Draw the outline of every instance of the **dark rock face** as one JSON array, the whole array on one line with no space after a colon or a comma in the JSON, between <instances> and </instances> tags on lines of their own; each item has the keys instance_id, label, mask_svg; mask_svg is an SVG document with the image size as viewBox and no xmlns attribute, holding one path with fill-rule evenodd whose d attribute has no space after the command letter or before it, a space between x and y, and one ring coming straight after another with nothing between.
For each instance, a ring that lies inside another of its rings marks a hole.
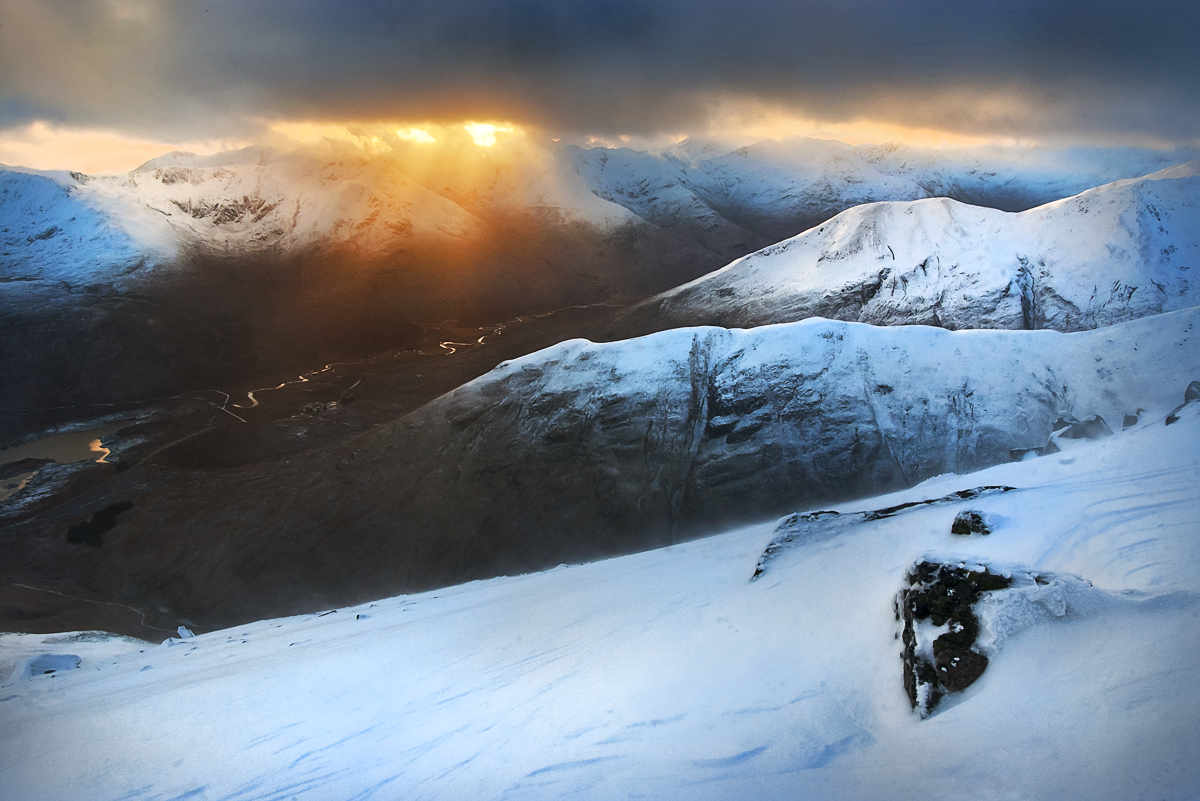
<instances>
[{"instance_id":1,"label":"dark rock face","mask_svg":"<svg viewBox=\"0 0 1200 801\"><path fill-rule=\"evenodd\" d=\"M946 692L958 692L964 690L982 675L988 664L988 658L982 654L972 650L944 648L935 658L934 666L937 677Z\"/></svg>"},{"instance_id":2,"label":"dark rock face","mask_svg":"<svg viewBox=\"0 0 1200 801\"><path fill-rule=\"evenodd\" d=\"M1070 439L1099 439L1114 435L1112 430L1101 416L1094 415L1082 421L1077 421L1071 424L1062 432L1061 436Z\"/></svg>"},{"instance_id":3,"label":"dark rock face","mask_svg":"<svg viewBox=\"0 0 1200 801\"><path fill-rule=\"evenodd\" d=\"M1078 424L1080 421L1072 415L1068 414L1063 414L1056 419L1052 426L1052 432L1058 432L1064 429Z\"/></svg>"},{"instance_id":4,"label":"dark rock face","mask_svg":"<svg viewBox=\"0 0 1200 801\"><path fill-rule=\"evenodd\" d=\"M1122 429L1125 430L1136 425L1139 421L1140 411L1139 414L1125 414L1123 418Z\"/></svg>"},{"instance_id":5,"label":"dark rock face","mask_svg":"<svg viewBox=\"0 0 1200 801\"><path fill-rule=\"evenodd\" d=\"M900 592L895 604L897 619L903 622L903 644L904 686L912 707L925 717L932 713L946 693L962 691L982 675L988 664L987 657L973 648L980 631L980 623L972 608L982 593L1003 589L1012 585L1011 578L991 573L987 568L972 570L961 564L953 565L924 561L917 564L907 576L908 587ZM920 642L917 621L927 621L935 627L948 627L930 643Z\"/></svg>"},{"instance_id":6,"label":"dark rock face","mask_svg":"<svg viewBox=\"0 0 1200 801\"><path fill-rule=\"evenodd\" d=\"M964 510L957 514L952 524L951 529L951 534L962 535L978 534L985 535L990 534L992 530L982 513L974 510Z\"/></svg>"},{"instance_id":7,"label":"dark rock face","mask_svg":"<svg viewBox=\"0 0 1200 801\"><path fill-rule=\"evenodd\" d=\"M1170 425L1178 421L1178 413L1186 406L1194 401L1200 399L1200 381L1192 381L1185 390L1185 396L1184 403L1172 410L1165 419L1165 425Z\"/></svg>"}]
</instances>

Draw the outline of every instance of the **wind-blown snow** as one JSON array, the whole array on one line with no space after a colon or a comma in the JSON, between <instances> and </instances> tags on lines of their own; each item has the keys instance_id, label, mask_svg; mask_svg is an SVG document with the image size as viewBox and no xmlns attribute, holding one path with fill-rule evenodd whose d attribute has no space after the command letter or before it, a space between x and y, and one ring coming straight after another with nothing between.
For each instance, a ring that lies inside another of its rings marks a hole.
<instances>
[{"instance_id":1,"label":"wind-blown snow","mask_svg":"<svg viewBox=\"0 0 1200 801\"><path fill-rule=\"evenodd\" d=\"M637 555L239 627L102 658L84 658L78 670L10 682L0 692L0 766L8 797L24 799L545 798L993 798L1186 799L1200 791L1200 684L1200 541L1193 533L1200 506L1195 403L1169 428L1156 418L1102 441L1079 443L1061 454L997 467L969 476L942 476L905 492L841 507L850 511L945 495L969 485L1011 485L1018 489L963 502L984 512L996 528L988 537L956 537L948 532L959 505L932 505L848 528L782 553L760 580L750 581L757 557L773 533L769 525ZM1086 579L1024 589L985 612L992 661L982 678L924 722L911 712L902 689L892 599L911 563L929 554Z\"/></svg>"},{"instance_id":2,"label":"wind-blown snow","mask_svg":"<svg viewBox=\"0 0 1200 801\"><path fill-rule=\"evenodd\" d=\"M647 300L632 312L634 319L653 319L656 326L707 323L741 327L821 316L887 325L921 323L956 328L1050 328L1070 332L1200 304L1200 281L1192 273L1200 264L1200 162L1193 161L1142 178L1118 181L1016 215L943 199L860 205L803 234L740 259L721 270Z\"/></svg>"}]
</instances>

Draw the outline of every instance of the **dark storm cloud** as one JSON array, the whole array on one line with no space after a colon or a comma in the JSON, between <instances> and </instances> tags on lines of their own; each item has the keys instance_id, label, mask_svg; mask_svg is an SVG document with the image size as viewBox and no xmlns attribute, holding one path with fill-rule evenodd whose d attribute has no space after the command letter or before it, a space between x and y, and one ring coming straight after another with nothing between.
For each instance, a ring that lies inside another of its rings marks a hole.
<instances>
[{"instance_id":1,"label":"dark storm cloud","mask_svg":"<svg viewBox=\"0 0 1200 801\"><path fill-rule=\"evenodd\" d=\"M311 2L291 1L149 3L133 0L87 3L0 0L0 124L37 118L176 136L233 133L253 118L349 120L501 118L558 130L641 134L702 124L715 98L732 97L778 104L817 119L836 121L858 117L974 133L1194 139L1200 135L1200 50L1193 41L1200 26L1200 4L1193 2L943 2L939 0L830 0L822 2L675 0L509 0Z\"/></svg>"}]
</instances>

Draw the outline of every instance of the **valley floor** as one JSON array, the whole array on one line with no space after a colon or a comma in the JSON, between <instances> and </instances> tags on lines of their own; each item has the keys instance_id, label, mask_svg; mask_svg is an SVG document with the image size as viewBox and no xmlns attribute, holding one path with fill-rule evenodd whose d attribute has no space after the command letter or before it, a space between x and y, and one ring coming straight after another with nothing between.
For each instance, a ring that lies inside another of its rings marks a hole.
<instances>
[{"instance_id":1,"label":"valley floor","mask_svg":"<svg viewBox=\"0 0 1200 801\"><path fill-rule=\"evenodd\" d=\"M793 543L750 581L774 525L759 526L651 552L239 627L157 645L127 640L93 643L24 635L0 636L0 661L18 668L0 690L0 776L8 799L381 799L582 798L779 799L992 798L1183 799L1200 796L1200 579L1200 419L1193 403L1176 425L1163 426L1164 409L1145 414L1143 424L1104 440L965 476L943 476L894 495L844 504L840 511L871 510L982 485L1010 485L1018 490L945 505L918 506L879 520L852 522ZM913 562L928 556L1080 576L1095 585L1070 596L1036 589L983 615L991 665L976 683L921 721L904 695L893 600ZM80 655L80 668L20 678L21 659L41 651ZM978 508L996 524L990 536L949 534L956 512Z\"/></svg>"}]
</instances>

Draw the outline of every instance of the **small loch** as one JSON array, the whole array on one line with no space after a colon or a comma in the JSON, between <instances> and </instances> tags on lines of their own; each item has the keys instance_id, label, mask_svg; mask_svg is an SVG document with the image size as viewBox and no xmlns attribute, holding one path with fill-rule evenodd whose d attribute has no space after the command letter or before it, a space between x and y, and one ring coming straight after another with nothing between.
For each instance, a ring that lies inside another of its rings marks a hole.
<instances>
[{"instance_id":1,"label":"small loch","mask_svg":"<svg viewBox=\"0 0 1200 801\"><path fill-rule=\"evenodd\" d=\"M111 463L108 458L111 454L111 449L105 446L104 441L106 437L127 426L130 421L118 421L102 426L84 430L58 432L18 446L0 451L0 468L27 459L48 459L63 464L92 460L98 463ZM5 476L0 481L0 503L24 488L38 471L35 469Z\"/></svg>"}]
</instances>

